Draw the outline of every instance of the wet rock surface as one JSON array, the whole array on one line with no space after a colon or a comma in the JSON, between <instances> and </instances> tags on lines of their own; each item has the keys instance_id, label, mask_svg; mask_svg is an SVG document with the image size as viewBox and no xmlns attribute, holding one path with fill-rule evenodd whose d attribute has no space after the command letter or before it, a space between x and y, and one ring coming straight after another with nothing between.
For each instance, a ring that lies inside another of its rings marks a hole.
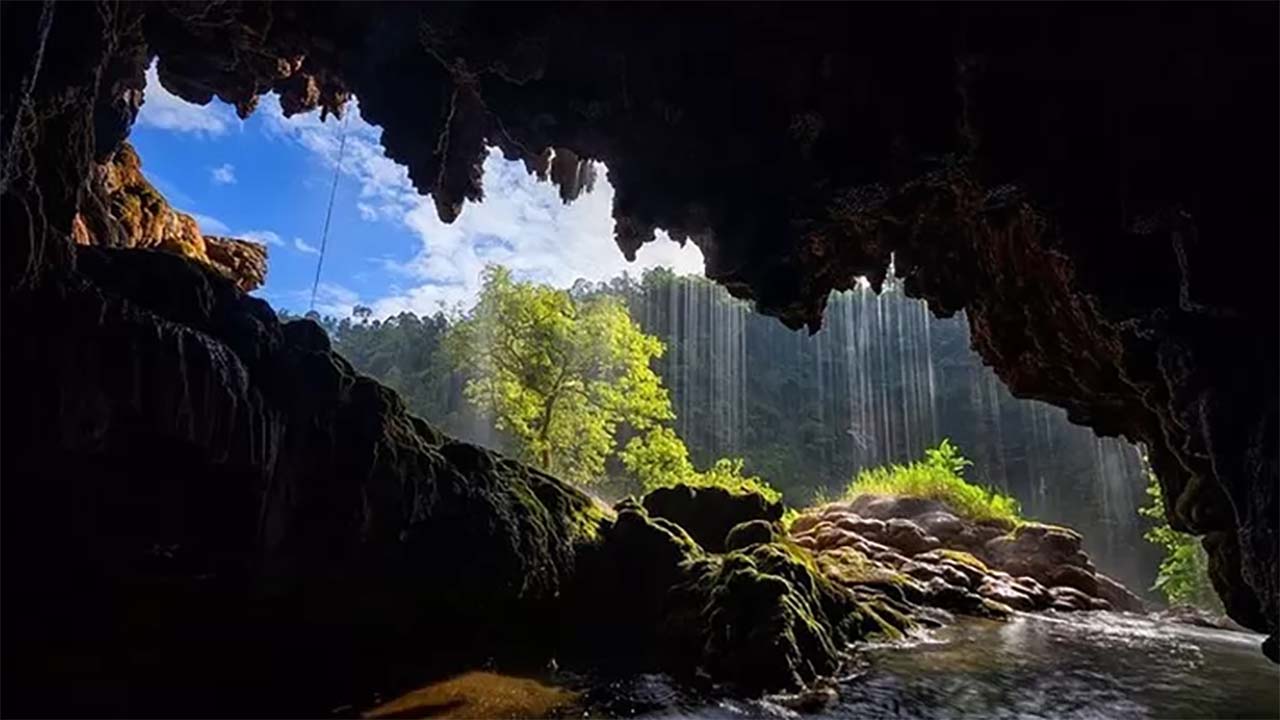
<instances>
[{"instance_id":1,"label":"wet rock surface","mask_svg":"<svg viewBox=\"0 0 1280 720\"><path fill-rule=\"evenodd\" d=\"M366 690L503 656L530 663L550 650L551 602L568 583L579 547L591 541L604 511L562 482L483 449L451 440L407 412L394 392L356 373L330 349L324 332L307 320L281 325L265 302L244 295L216 271L170 253L80 247L77 278L27 296L44 304L5 309L5 392L4 517L6 711L25 714L55 705L70 714L181 714L197 693L211 714L321 712Z\"/></svg>"},{"instance_id":2,"label":"wet rock surface","mask_svg":"<svg viewBox=\"0 0 1280 720\"><path fill-rule=\"evenodd\" d=\"M703 676L752 694L767 690L795 690L838 671L852 642L873 638L895 638L916 625L899 597L875 591L871 585L840 577L822 567L809 552L779 537L772 521L753 520L736 525L729 533L728 552L709 552L679 526L647 511L654 496L671 497L660 489L645 497L642 504L629 499L616 506L617 520L603 522L600 541L580 556L574 585L567 600L565 621L574 627L567 651L570 657L592 657L594 665L613 657L619 671L661 670L688 678ZM624 655L609 651L621 642L629 649Z\"/></svg>"},{"instance_id":3,"label":"wet rock surface","mask_svg":"<svg viewBox=\"0 0 1280 720\"><path fill-rule=\"evenodd\" d=\"M789 526L794 543L811 550L830 578L865 585L892 583L901 590L902 599L960 614L998 618L1007 617L1011 610L1038 611L1049 609L1067 612L1109 609L1145 612L1144 602L1118 582L1096 572L1090 559L1081 549L1081 536L1070 528L1033 523L981 523L960 519L940 501L865 495L848 502L832 503L805 511Z\"/></svg>"}]
</instances>

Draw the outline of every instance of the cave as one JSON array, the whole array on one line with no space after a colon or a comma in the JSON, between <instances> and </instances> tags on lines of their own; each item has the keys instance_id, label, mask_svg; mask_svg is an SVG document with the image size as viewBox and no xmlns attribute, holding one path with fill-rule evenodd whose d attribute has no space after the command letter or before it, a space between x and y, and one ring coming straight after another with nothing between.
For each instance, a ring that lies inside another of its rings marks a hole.
<instances>
[{"instance_id":1,"label":"cave","mask_svg":"<svg viewBox=\"0 0 1280 720\"><path fill-rule=\"evenodd\" d=\"M707 277L792 330L819 332L831 292L894 282L938 317L966 315L973 348L1013 394L1063 408L1071 422L1145 447L1160 483L1170 527L1202 537L1214 586L1232 620L1267 637L1259 651L1276 662L1280 614L1280 463L1277 370L1277 5L993 5L632 5L199 2L57 2L0 4L4 43L0 98L3 332L5 707L15 714L319 714L360 685L394 685L482 664L508 649L513 666L599 652L599 637L566 644L556 627L591 616L579 577L604 577L684 551L685 536L628 504L608 524L621 546L582 550L602 522L591 499L551 475L445 435L333 351L325 334L307 322L281 323L267 303L244 292L262 282L265 260L250 243L205 237L179 219L152 232L111 198L119 176L139 162L127 142L153 62L164 88L192 104L225 103L247 118L264 94L277 93L282 113L341 118L351 97L382 131L381 145L447 223L483 201L482 170L491 145L572 202L591 189L593 161L607 164L618 252L631 258L660 231L702 250ZM634 628L580 622L640 642L652 609L642 594L608 598L633 612ZM794 560L757 551L753 562L795 573ZM706 583L721 582L730 568L704 565ZM751 679L756 670L727 664L724 674Z\"/></svg>"}]
</instances>

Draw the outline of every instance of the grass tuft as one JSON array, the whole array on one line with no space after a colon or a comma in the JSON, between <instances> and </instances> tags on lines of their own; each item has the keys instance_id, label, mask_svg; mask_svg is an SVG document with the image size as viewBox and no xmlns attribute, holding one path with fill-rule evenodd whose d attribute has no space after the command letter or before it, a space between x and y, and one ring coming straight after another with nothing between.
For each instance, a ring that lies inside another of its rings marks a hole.
<instances>
[{"instance_id":1,"label":"grass tuft","mask_svg":"<svg viewBox=\"0 0 1280 720\"><path fill-rule=\"evenodd\" d=\"M970 483L964 479L962 474L965 467L970 464L949 441L944 439L938 447L926 451L926 458L906 465L892 465L860 471L846 489L845 500L868 494L902 497L916 497L936 500L946 504L958 516L976 522L991 520L1003 521L1015 525L1023 521L1018 501L993 489Z\"/></svg>"}]
</instances>

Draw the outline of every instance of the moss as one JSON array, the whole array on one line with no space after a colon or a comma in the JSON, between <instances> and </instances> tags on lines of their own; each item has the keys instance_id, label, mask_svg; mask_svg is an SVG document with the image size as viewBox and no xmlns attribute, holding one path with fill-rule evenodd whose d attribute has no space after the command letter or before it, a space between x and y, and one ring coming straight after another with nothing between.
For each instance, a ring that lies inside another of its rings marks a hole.
<instances>
[{"instance_id":1,"label":"moss","mask_svg":"<svg viewBox=\"0 0 1280 720\"><path fill-rule=\"evenodd\" d=\"M1025 535L1037 535L1060 534L1066 535L1074 538L1077 540L1082 540L1082 536L1074 529L1064 526L1034 521L1023 521L1013 528L1011 533L1014 538L1019 538Z\"/></svg>"},{"instance_id":2,"label":"moss","mask_svg":"<svg viewBox=\"0 0 1280 720\"><path fill-rule=\"evenodd\" d=\"M891 606L885 603L864 602L859 605L859 610L862 620L861 627L862 639L896 641L905 638L905 630L913 624L911 620Z\"/></svg>"},{"instance_id":3,"label":"moss","mask_svg":"<svg viewBox=\"0 0 1280 720\"><path fill-rule=\"evenodd\" d=\"M970 553L951 549L941 548L933 551L943 557L973 568L985 574L990 574L991 570L985 563Z\"/></svg>"},{"instance_id":4,"label":"moss","mask_svg":"<svg viewBox=\"0 0 1280 720\"><path fill-rule=\"evenodd\" d=\"M678 609L667 617L670 629L680 636L673 646L681 652L677 662L693 663L719 681L732 683L751 691L793 688L837 671L847 644L870 636L895 639L915 623L888 600L871 593L863 599L836 583L823 570L821 555L817 560L808 550L788 542L757 543L723 555L700 557L686 564L687 580L674 595Z\"/></svg>"},{"instance_id":5,"label":"moss","mask_svg":"<svg viewBox=\"0 0 1280 720\"><path fill-rule=\"evenodd\" d=\"M737 493L718 487L696 487L682 484L657 489L645 495L641 502L650 516L664 518L681 526L704 548L713 552L723 552L726 536L735 525L752 520L778 521L783 513L781 504L757 493Z\"/></svg>"},{"instance_id":6,"label":"moss","mask_svg":"<svg viewBox=\"0 0 1280 720\"><path fill-rule=\"evenodd\" d=\"M784 532L789 532L793 522L799 517L801 516L802 512L795 508L787 507L784 511L782 516L779 521Z\"/></svg>"},{"instance_id":7,"label":"moss","mask_svg":"<svg viewBox=\"0 0 1280 720\"><path fill-rule=\"evenodd\" d=\"M759 544L765 544L776 541L778 537L776 525L764 520L751 520L734 526L727 535L725 541L726 550L731 551L745 548Z\"/></svg>"}]
</instances>

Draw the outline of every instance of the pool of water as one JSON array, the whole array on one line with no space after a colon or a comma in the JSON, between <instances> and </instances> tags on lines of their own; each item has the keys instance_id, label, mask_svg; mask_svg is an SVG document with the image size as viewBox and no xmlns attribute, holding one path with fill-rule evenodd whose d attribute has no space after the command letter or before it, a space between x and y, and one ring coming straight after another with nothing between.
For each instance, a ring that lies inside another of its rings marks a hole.
<instances>
[{"instance_id":1,"label":"pool of water","mask_svg":"<svg viewBox=\"0 0 1280 720\"><path fill-rule=\"evenodd\" d=\"M1112 613L1020 616L1008 622L965 620L900 645L871 646L860 649L856 666L833 686L826 704L808 717L853 718L1280 718L1280 669L1261 654L1259 635L1156 622L1141 616ZM597 684L587 683L585 694L586 716L677 718L797 717L784 698L744 701L689 691L661 676L647 675Z\"/></svg>"}]
</instances>

